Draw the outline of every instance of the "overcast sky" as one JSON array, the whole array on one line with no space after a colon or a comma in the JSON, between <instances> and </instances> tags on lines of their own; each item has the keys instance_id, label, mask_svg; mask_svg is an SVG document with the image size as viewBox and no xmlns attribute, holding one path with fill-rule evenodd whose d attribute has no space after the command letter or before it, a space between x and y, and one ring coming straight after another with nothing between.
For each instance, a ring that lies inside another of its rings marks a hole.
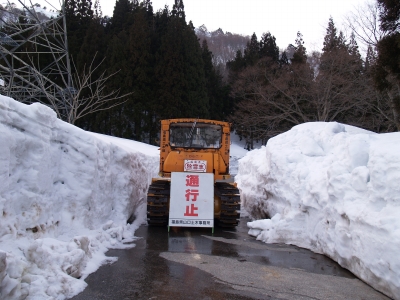
<instances>
[{"instance_id":1,"label":"overcast sky","mask_svg":"<svg viewBox=\"0 0 400 300\"><path fill-rule=\"evenodd\" d=\"M358 6L375 0L252 0L183 0L187 21L191 20L196 28L204 24L211 31L220 28L224 31L246 35L256 34L259 40L263 33L268 31L276 37L277 45L281 48L286 48L289 43L294 43L298 30L302 33L308 51L321 49L329 17L332 16L337 28L343 30L344 16ZM115 5L115 0L100 0L103 14L111 16ZM171 10L175 0L152 0L154 12L168 5ZM48 0L57 4L60 0ZM45 0L31 0L39 3Z\"/></svg>"}]
</instances>

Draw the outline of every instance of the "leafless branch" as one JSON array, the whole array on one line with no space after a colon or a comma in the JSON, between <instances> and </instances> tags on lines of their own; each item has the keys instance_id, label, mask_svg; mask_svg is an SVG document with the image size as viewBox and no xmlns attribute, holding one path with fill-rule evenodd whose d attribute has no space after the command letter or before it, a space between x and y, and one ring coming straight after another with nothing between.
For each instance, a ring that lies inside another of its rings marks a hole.
<instances>
[{"instance_id":1,"label":"leafless branch","mask_svg":"<svg viewBox=\"0 0 400 300\"><path fill-rule=\"evenodd\" d=\"M104 62L105 58L96 66L94 64L96 54L88 67L85 65L81 73L74 76L74 82L75 86L73 90L66 91L69 95L69 100L65 102L65 107L62 108L67 111L67 121L72 124L73 124L79 119L89 114L104 110L107 110L126 102L125 97L126 98L133 93L128 93L120 96L120 90L107 91L107 81L119 72L118 71L107 75L105 70L98 77L94 78L95 72L99 69L100 65Z\"/></svg>"},{"instance_id":2,"label":"leafless branch","mask_svg":"<svg viewBox=\"0 0 400 300\"><path fill-rule=\"evenodd\" d=\"M350 29L355 34L357 39L367 48L371 45L374 49L377 44L386 34L386 32L382 31L380 27L379 18L379 9L377 1L373 2L366 3L357 7L354 12L349 13L345 18L346 24Z\"/></svg>"}]
</instances>

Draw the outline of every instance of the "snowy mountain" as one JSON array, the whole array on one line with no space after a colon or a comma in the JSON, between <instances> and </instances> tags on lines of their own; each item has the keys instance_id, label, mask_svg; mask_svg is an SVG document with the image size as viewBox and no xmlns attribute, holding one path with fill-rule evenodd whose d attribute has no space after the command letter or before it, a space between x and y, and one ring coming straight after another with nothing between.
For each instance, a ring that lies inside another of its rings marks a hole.
<instances>
[{"instance_id":1,"label":"snowy mountain","mask_svg":"<svg viewBox=\"0 0 400 300\"><path fill-rule=\"evenodd\" d=\"M0 299L66 299L78 294L86 287L85 278L103 264L117 259L104 256L107 249L133 247L135 230L146 220L146 193L151 178L158 175L159 149L142 143L87 132L57 119L54 111L41 104L25 105L0 94ZM283 242L307 248L330 257L378 290L395 299L400 299L400 259L397 254L400 247L400 133L377 134L339 123L306 123L269 140L267 145L249 152L239 146L234 137L231 149L231 168L240 189L243 211L258 220L248 223L250 234L267 243Z\"/></svg>"},{"instance_id":2,"label":"snowy mountain","mask_svg":"<svg viewBox=\"0 0 400 300\"><path fill-rule=\"evenodd\" d=\"M29 19L35 19L41 21L39 22L44 22L50 19L58 16L59 12L54 10L50 10L45 7L41 7L38 3L29 8L29 12L25 7L17 7L17 5L13 3L10 4L6 3L2 3L0 6L0 25L1 27L4 23L15 22L17 21L19 16L24 15Z\"/></svg>"},{"instance_id":3,"label":"snowy mountain","mask_svg":"<svg viewBox=\"0 0 400 300\"><path fill-rule=\"evenodd\" d=\"M215 30L210 32L205 25L203 25L195 29L196 34L199 39L201 45L203 40L206 40L208 45L209 50L213 53L213 65L219 67L222 73L224 74L227 62L233 60L236 56L237 51L239 50L243 52L246 47L247 43L250 39L250 37L223 31L222 29Z\"/></svg>"},{"instance_id":4,"label":"snowy mountain","mask_svg":"<svg viewBox=\"0 0 400 300\"><path fill-rule=\"evenodd\" d=\"M57 17L59 14L59 12L53 9L50 9L50 10L45 7L41 7L39 4L33 6L34 11L35 11L38 16L43 16L38 19L44 20Z\"/></svg>"}]
</instances>

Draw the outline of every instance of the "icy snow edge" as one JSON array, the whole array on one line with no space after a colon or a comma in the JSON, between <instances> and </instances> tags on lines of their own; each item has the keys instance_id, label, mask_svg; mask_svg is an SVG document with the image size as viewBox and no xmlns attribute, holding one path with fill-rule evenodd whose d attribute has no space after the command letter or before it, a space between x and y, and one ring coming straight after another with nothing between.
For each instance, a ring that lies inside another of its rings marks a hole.
<instances>
[{"instance_id":1,"label":"icy snow edge","mask_svg":"<svg viewBox=\"0 0 400 300\"><path fill-rule=\"evenodd\" d=\"M252 217L259 220L248 223L249 234L266 243L283 243L296 245L330 257L376 289L395 299L400 299L400 219L400 133L377 134L353 127L337 123L321 123L317 122L295 126L290 131L270 139L266 146L250 152L239 161L239 171L236 180L241 191L242 204ZM272 219L261 219L270 216Z\"/></svg>"},{"instance_id":2,"label":"icy snow edge","mask_svg":"<svg viewBox=\"0 0 400 300\"><path fill-rule=\"evenodd\" d=\"M41 104L24 105L0 94L0 295L0 299L63 299L72 297L87 287L83 279L104 263L113 262L115 258L106 257L104 253L110 248L120 248L133 247L134 233L138 226L144 221L146 193L151 178L156 174L158 166L158 154L139 143L123 140L114 140L87 132L57 119L54 111ZM127 224L127 220L136 218L134 224Z\"/></svg>"}]
</instances>

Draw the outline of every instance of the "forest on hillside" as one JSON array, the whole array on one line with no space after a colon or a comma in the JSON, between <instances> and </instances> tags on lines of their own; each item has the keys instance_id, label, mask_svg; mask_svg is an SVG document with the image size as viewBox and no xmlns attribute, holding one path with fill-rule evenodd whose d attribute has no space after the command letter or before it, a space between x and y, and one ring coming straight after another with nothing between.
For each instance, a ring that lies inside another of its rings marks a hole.
<instances>
[{"instance_id":1,"label":"forest on hillside","mask_svg":"<svg viewBox=\"0 0 400 300\"><path fill-rule=\"evenodd\" d=\"M121 94L129 94L123 104L88 116L78 121L77 125L88 130L150 143L154 143L159 131L159 119L186 117L193 118L208 118L221 120L226 119L233 109L232 98L229 97L229 91L212 64L212 55L205 42L200 45L192 23L186 21L183 2L177 0L171 10L167 7L154 13L150 0L140 1L117 0L111 19L101 17L101 13L92 10L91 3L85 0L67 0L66 11L68 29L69 50L73 59L76 63L78 72L82 70L86 63L96 56L95 66L105 57L102 67L115 75L108 80L107 87L110 91L119 89Z\"/></svg>"},{"instance_id":2,"label":"forest on hillside","mask_svg":"<svg viewBox=\"0 0 400 300\"><path fill-rule=\"evenodd\" d=\"M238 134L246 140L249 149L253 148L253 142L262 140L263 144L271 137L288 130L294 126L306 122L326 122L337 121L380 133L400 130L400 6L395 2L388 0L380 0L359 9L348 20L348 27L353 30L348 38L342 31L338 31L332 18L329 19L323 44L322 52L307 53L302 34L298 31L295 43L283 51L277 49L275 37L267 31L259 41L254 33L243 54L239 50L233 61L228 62L230 95L235 101L234 113L230 117ZM367 47L365 58L361 56L356 37Z\"/></svg>"},{"instance_id":3,"label":"forest on hillside","mask_svg":"<svg viewBox=\"0 0 400 300\"><path fill-rule=\"evenodd\" d=\"M380 33L379 38L364 41L368 48L366 55L362 56L357 43L363 37L355 26L348 25L354 31L347 37L337 29L333 19L328 20L322 51L308 53L301 32L294 38L294 42L285 49L279 49L272 33L267 31L259 39L254 33L250 38L218 30L210 33L205 26L195 29L192 23L186 20L183 0L177 0L171 9L167 6L158 11L154 11L150 0L117 0L112 17L103 17L98 0L93 3L89 0L65 0L69 52L73 66L74 78L83 78L89 67L91 80L102 79L104 84L102 92L111 94L116 90L122 98L104 104L100 110L74 119L74 124L86 130L155 144L159 130L159 119L180 117L207 118L233 122L233 128L246 142L249 149L253 148L253 141L265 142L270 138L300 123L318 121L338 121L377 132L400 131L400 35L399 31L400 8L390 0L379 0L353 20L353 24L366 19L374 18L378 26L363 29ZM82 97L91 92L87 87L79 92Z\"/></svg>"}]
</instances>

